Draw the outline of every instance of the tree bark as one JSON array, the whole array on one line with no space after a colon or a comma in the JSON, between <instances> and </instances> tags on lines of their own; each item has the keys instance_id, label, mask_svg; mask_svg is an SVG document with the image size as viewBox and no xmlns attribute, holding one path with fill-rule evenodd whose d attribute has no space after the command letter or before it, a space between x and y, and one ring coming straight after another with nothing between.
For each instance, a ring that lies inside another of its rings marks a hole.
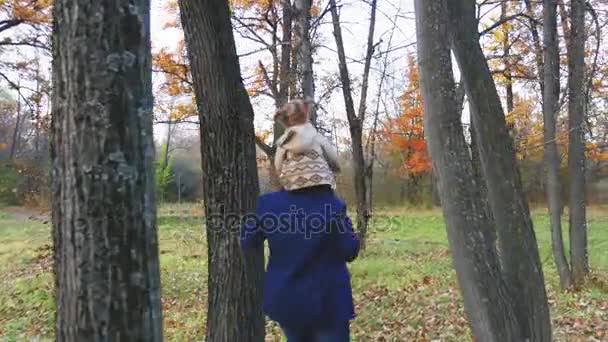
<instances>
[{"instance_id":1,"label":"tree bark","mask_svg":"<svg viewBox=\"0 0 608 342\"><path fill-rule=\"evenodd\" d=\"M279 71L279 98L276 102L280 108L287 102L290 94L291 76L292 78L291 65L292 23L292 8L290 0L284 0L282 3L282 14L283 18L282 25L281 50L281 57Z\"/></svg>"},{"instance_id":2,"label":"tree bark","mask_svg":"<svg viewBox=\"0 0 608 342\"><path fill-rule=\"evenodd\" d=\"M148 0L55 0L53 16L53 87L51 133L51 150L53 205L52 210L56 299L56 341L162 341L162 329L159 262L154 191L154 148L152 126L152 105L150 26L150 4Z\"/></svg>"},{"instance_id":3,"label":"tree bark","mask_svg":"<svg viewBox=\"0 0 608 342\"><path fill-rule=\"evenodd\" d=\"M535 52L535 60L537 68L537 79L539 83L541 94L544 94L544 76L543 53L543 49L541 44L540 36L538 30L538 22L535 18L535 4L533 4L531 0L525 0L526 12L528 16L528 20L533 41Z\"/></svg>"},{"instance_id":4,"label":"tree bark","mask_svg":"<svg viewBox=\"0 0 608 342\"><path fill-rule=\"evenodd\" d=\"M457 105L448 38L448 25L446 7L447 0L431 1L415 0L416 24L421 90L424 101L424 126L434 171L438 181L439 191L451 249L463 299L475 340L480 341L520 341L518 321L515 311L511 304L510 292L501 276L499 263L493 244L491 233L487 228L490 223L483 209L483 205L475 189L479 186L474 178L469 177L473 173L470 155L464 138L459 111L453 110Z\"/></svg>"},{"instance_id":5,"label":"tree bark","mask_svg":"<svg viewBox=\"0 0 608 342\"><path fill-rule=\"evenodd\" d=\"M501 256L502 271L510 289L521 331L518 340L543 341L551 341L551 326L542 270L535 236L528 206L523 193L520 174L516 164L513 140L509 135L501 103L486 60L479 44L474 0L447 1L449 12L454 51L466 87L480 153L481 164L488 191L488 200L496 226Z\"/></svg>"},{"instance_id":6,"label":"tree bark","mask_svg":"<svg viewBox=\"0 0 608 342\"><path fill-rule=\"evenodd\" d=\"M360 117L356 115L351 89L351 83L347 65L345 52L338 12L335 0L330 0L330 11L332 16L333 30L338 53L340 78L341 80L344 100L351 138L355 192L357 203L357 229L361 243L361 248L364 249L367 235L368 223L370 217L369 206L367 200L367 186L365 176L365 160L362 135L363 123ZM375 11L375 6L373 6L371 11ZM373 27L370 30L373 36ZM375 21L369 24L374 25Z\"/></svg>"},{"instance_id":7,"label":"tree bark","mask_svg":"<svg viewBox=\"0 0 608 342\"><path fill-rule=\"evenodd\" d=\"M168 167L169 163L169 155L171 139L171 137L172 121L170 117L167 124L167 132L165 150L163 156L163 160L162 169L163 171Z\"/></svg>"},{"instance_id":8,"label":"tree bark","mask_svg":"<svg viewBox=\"0 0 608 342\"><path fill-rule=\"evenodd\" d=\"M18 146L20 138L21 113L21 100L18 96L17 100L17 104L16 108L17 114L15 123L15 127L13 133L10 152L9 156L9 160L11 163L14 159L18 149ZM18 93L21 89L17 89Z\"/></svg>"},{"instance_id":9,"label":"tree bark","mask_svg":"<svg viewBox=\"0 0 608 342\"><path fill-rule=\"evenodd\" d=\"M568 84L569 102L568 106L569 136L568 167L570 180L569 205L570 229L570 250L573 280L576 285L580 285L584 280L588 272L587 237L586 211L585 204L585 141L584 132L585 112L585 84L584 69L585 27L584 23L585 7L585 0L572 0L571 11L571 19L568 62Z\"/></svg>"},{"instance_id":10,"label":"tree bark","mask_svg":"<svg viewBox=\"0 0 608 342\"><path fill-rule=\"evenodd\" d=\"M239 220L235 219L255 209L255 202L259 188L257 175L252 107L242 81L227 1L223 0L200 1L196 0L179 0L180 10L194 83L194 88L199 111L206 226L208 241L208 305L206 342L263 341L265 330L262 308L262 294L264 262L262 248L244 258L241 253L238 240Z\"/></svg>"},{"instance_id":11,"label":"tree bark","mask_svg":"<svg viewBox=\"0 0 608 342\"><path fill-rule=\"evenodd\" d=\"M504 70L503 74L505 78L505 89L506 95L507 113L509 114L513 112L514 106L513 79L511 70L510 55L510 45L509 36L510 32L507 25L502 25L502 30L505 37L503 41L502 40ZM508 3L505 1L501 1L501 16L500 20L504 21L507 16L507 7Z\"/></svg>"},{"instance_id":12,"label":"tree bark","mask_svg":"<svg viewBox=\"0 0 608 342\"><path fill-rule=\"evenodd\" d=\"M294 23L294 30L296 35L294 52L298 61L297 64L297 77L302 96L306 98L314 99L314 85L313 68L312 51L310 33L310 16L312 0L294 0L294 8L295 18ZM311 122L316 123L316 111L313 105L311 109Z\"/></svg>"},{"instance_id":13,"label":"tree bark","mask_svg":"<svg viewBox=\"0 0 608 342\"><path fill-rule=\"evenodd\" d=\"M562 235L561 218L562 209L559 173L560 158L556 140L556 132L557 116L559 112L560 74L559 48L557 34L557 0L544 0L543 9L544 75L543 112L544 122L544 153L546 172L546 187L548 208L550 217L553 255L559 275L562 289L569 288L572 284L572 279L564 248Z\"/></svg>"}]
</instances>

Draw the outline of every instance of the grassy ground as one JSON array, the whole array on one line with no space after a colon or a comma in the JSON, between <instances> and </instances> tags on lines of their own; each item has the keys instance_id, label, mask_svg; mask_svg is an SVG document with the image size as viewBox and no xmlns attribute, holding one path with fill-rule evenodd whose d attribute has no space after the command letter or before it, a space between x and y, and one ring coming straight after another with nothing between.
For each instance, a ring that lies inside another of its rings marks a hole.
<instances>
[{"instance_id":1,"label":"grassy ground","mask_svg":"<svg viewBox=\"0 0 608 342\"><path fill-rule=\"evenodd\" d=\"M436 210L427 211L399 209L381 211L374 220L367 252L351 265L351 269L358 316L352 326L354 341L471 341L464 315L447 245L444 225L440 212ZM44 217L33 217L13 208L0 209L0 341L51 340L54 311L49 232L50 228ZM165 206L160 211L159 219L165 334L168 341L203 341L206 304L206 246L199 209L191 206ZM589 213L589 232L590 258L594 273L589 283L584 290L572 293L563 293L558 290L558 281L551 257L548 219L543 210L535 212L534 219L549 295L556 341L608 341L608 288L606 281L608 273L608 207L591 209ZM280 330L269 322L268 327L268 341L281 341Z\"/></svg>"}]
</instances>

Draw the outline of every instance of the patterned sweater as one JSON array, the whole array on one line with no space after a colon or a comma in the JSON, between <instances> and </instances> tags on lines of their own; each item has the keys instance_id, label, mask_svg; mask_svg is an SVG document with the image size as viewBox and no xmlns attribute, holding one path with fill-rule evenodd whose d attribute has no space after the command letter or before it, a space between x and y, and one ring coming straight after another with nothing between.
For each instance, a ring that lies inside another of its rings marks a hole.
<instances>
[{"instance_id":1,"label":"patterned sweater","mask_svg":"<svg viewBox=\"0 0 608 342\"><path fill-rule=\"evenodd\" d=\"M335 183L334 172L339 172L340 168L337 153L335 148L325 137L318 133L311 123L289 127L285 132L276 142L277 150L275 156L275 167L281 183L286 190L293 190L311 186L325 184L330 185L335 189Z\"/></svg>"}]
</instances>

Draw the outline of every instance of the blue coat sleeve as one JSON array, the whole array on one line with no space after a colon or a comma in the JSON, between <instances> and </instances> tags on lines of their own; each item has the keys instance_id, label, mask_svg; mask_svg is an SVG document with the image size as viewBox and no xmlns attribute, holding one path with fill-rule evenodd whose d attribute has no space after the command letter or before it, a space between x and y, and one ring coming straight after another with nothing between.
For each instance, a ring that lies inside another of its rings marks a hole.
<instances>
[{"instance_id":1,"label":"blue coat sleeve","mask_svg":"<svg viewBox=\"0 0 608 342\"><path fill-rule=\"evenodd\" d=\"M240 245L243 252L245 252L256 249L263 245L264 240L264 236L262 228L260 224L259 217L256 210L256 214L248 214L244 219L240 231Z\"/></svg>"},{"instance_id":2,"label":"blue coat sleeve","mask_svg":"<svg viewBox=\"0 0 608 342\"><path fill-rule=\"evenodd\" d=\"M341 258L348 262L353 261L358 255L360 247L360 243L356 234L354 233L351 220L347 214L346 207L345 205L340 208L332 223L332 229L333 239L336 245L338 253L339 253Z\"/></svg>"}]
</instances>

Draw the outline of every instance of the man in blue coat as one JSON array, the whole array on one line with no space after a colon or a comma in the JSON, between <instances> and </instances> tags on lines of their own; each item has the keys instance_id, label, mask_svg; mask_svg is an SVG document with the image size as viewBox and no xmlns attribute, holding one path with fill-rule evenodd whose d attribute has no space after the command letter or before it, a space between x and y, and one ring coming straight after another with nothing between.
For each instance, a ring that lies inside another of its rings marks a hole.
<instances>
[{"instance_id":1,"label":"man in blue coat","mask_svg":"<svg viewBox=\"0 0 608 342\"><path fill-rule=\"evenodd\" d=\"M268 239L270 253L265 276L264 295L264 312L281 326L289 342L350 342L349 323L355 316L351 289L350 276L346 264L357 257L359 250L359 242L352 229L352 222L348 217L345 203L336 196L330 185L326 183L288 191L281 191L259 196L256 213L245 220L241 232L241 247L245 251L259 247Z\"/></svg>"}]
</instances>

